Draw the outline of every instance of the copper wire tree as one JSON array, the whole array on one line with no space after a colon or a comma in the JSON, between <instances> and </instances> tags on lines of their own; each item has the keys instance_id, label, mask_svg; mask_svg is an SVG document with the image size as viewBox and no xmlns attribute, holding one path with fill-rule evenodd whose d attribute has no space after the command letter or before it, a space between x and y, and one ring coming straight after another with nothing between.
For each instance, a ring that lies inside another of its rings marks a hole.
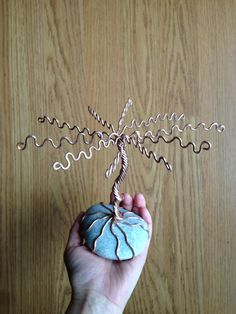
<instances>
[{"instance_id":1,"label":"copper wire tree","mask_svg":"<svg viewBox=\"0 0 236 314\"><path fill-rule=\"evenodd\" d=\"M180 126L180 122L185 119L184 114L166 113L162 115L158 113L154 116L149 117L149 119L138 122L134 119L128 124L124 124L124 119L129 109L133 104L132 100L129 98L123 109L122 113L118 121L117 127L103 119L90 107L87 108L89 112L97 122L101 124L108 131L91 131L86 126L82 129L76 125L72 126L66 122L61 123L55 118L51 118L47 116L39 117L38 120L41 123L47 122L61 129L66 128L77 131L77 135L74 141L67 137L62 136L57 144L50 138L45 138L42 143L39 143L35 135L28 135L23 142L19 142L16 147L20 150L24 150L31 138L36 147L43 147L46 142L50 143L54 148L59 149L65 141L71 145L77 144L82 140L84 144L89 145L89 149L87 153L82 150L76 156L70 152L65 153L65 158L66 164L55 162L52 167L56 170L62 169L65 170L69 169L72 160L77 161L82 157L90 159L94 151L99 151L103 148L107 148L112 145L117 146L118 151L113 161L105 172L107 178L116 170L121 160L121 167L120 172L113 185L112 190L114 194L114 219L122 219L122 215L119 210L119 205L121 201L120 190L120 186L126 175L128 166L127 144L132 145L136 148L138 152L153 160L157 163L162 163L168 171L172 171L172 167L162 155L159 156L154 152L145 146L148 141L157 144L162 141L168 144L176 141L181 148L185 148L192 147L193 153L198 154L203 150L209 150L211 146L210 142L203 140L198 147L194 142L190 141L184 144L182 138L173 134L175 132L182 133L188 131L194 131L201 129L208 131L214 129L220 133L224 131L225 127L213 121L208 127L203 121L194 126L189 123ZM143 128L147 128L152 124L156 124L160 121L166 120L172 124L168 132L163 128L158 128L154 134L151 130L146 130L142 136L139 130ZM97 145L92 145L95 139L98 139Z\"/></svg>"}]
</instances>

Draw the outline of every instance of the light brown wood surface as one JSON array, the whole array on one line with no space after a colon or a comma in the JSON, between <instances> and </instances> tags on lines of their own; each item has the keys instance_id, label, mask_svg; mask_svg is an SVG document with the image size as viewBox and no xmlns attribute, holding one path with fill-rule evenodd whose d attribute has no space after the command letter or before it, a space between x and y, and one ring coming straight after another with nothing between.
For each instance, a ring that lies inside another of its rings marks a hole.
<instances>
[{"instance_id":1,"label":"light brown wood surface","mask_svg":"<svg viewBox=\"0 0 236 314\"><path fill-rule=\"evenodd\" d=\"M193 155L191 147L182 151L176 143L169 145L158 144L149 147L164 156L173 166L172 173L167 172L163 165L156 165L133 149L128 147L130 165L128 175L121 189L133 195L138 191L144 194L153 219L153 234L148 259L140 280L126 308L125 313L236 314L236 155L235 134L236 102L236 1L225 0L211 1L140 1L62 1L6 0L0 2L0 90L1 118L0 221L0 313L64 313L70 298L70 288L63 260L63 253L70 226L80 211L99 201L107 202L114 178L105 181L104 172L116 153L115 147L94 154L92 159L74 162L68 171L53 171L50 166L54 160L63 160L63 153L69 149L54 150L48 145L39 150L30 143L24 153L16 150L16 143L30 133L37 135L40 141L47 135L55 139L69 132L37 123L37 117L44 114L85 127L101 130L101 126L87 113L87 106L91 105L103 118L115 124L128 97L132 97L134 105L127 115L126 122L133 118L139 121L157 113L173 112L184 113L191 123L217 121L227 126L224 133L201 131L202 138L212 141L212 149L199 155ZM197 136L192 132L187 138L195 140ZM80 146L75 146L72 151L77 152Z\"/></svg>"}]
</instances>

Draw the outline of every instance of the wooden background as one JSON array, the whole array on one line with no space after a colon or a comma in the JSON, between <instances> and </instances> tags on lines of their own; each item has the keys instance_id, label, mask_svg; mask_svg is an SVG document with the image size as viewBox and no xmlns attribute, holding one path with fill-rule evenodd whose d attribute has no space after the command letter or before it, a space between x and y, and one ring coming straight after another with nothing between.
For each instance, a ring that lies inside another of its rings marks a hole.
<instances>
[{"instance_id":1,"label":"wooden background","mask_svg":"<svg viewBox=\"0 0 236 314\"><path fill-rule=\"evenodd\" d=\"M108 201L113 179L104 180L104 171L117 152L115 148L95 153L90 161L83 160L74 163L68 171L53 171L50 166L54 160L63 160L63 152L69 150L68 145L60 151L54 150L48 145L38 150L30 142L26 151L20 153L16 148L16 143L30 133L36 134L41 141L47 134L55 139L62 135L69 135L66 130L57 130L52 126L40 125L36 118L43 114L93 129L102 129L89 115L86 106L91 105L104 118L116 124L124 103L130 95L135 104L126 117L128 122L132 117L138 120L159 113L172 112L185 113L191 123L204 121L208 124L214 120L226 125L226 131L220 135L216 132L199 132L214 145L212 150L195 156L190 148L182 151L177 144L150 146L157 152L165 155L173 166L173 172L168 174L163 165L156 165L129 147L130 163L129 172L122 190L130 193L141 192L145 195L153 219L154 227L149 256L140 280L127 306L125 313L188 313L224 314L236 313L236 165L235 125L236 111L236 1L231 0L121 1L80 1L6 0L0 2L0 113L1 147L0 192L1 203L0 218L1 227L0 268L0 313L64 313L70 298L70 288L63 260L63 253L70 226L80 211L99 201ZM188 135L188 139L198 140L202 137L192 133ZM71 151L78 152L78 146Z\"/></svg>"}]
</instances>

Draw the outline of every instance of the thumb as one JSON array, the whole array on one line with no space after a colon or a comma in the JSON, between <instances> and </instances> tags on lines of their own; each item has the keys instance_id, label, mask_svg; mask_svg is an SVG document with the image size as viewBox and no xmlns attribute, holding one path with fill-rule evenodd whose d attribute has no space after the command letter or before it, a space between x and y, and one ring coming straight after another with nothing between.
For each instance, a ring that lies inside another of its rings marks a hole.
<instances>
[{"instance_id":1,"label":"thumb","mask_svg":"<svg viewBox=\"0 0 236 314\"><path fill-rule=\"evenodd\" d=\"M78 217L77 217L70 230L68 239L66 247L66 250L72 247L75 247L82 246L82 239L80 235L80 224L82 219L84 215L84 212L81 212Z\"/></svg>"}]
</instances>

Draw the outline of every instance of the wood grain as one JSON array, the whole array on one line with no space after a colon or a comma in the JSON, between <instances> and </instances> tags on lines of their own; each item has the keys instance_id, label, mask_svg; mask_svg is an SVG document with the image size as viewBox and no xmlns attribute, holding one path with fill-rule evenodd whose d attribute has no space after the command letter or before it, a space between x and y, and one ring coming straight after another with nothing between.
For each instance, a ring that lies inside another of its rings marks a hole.
<instances>
[{"instance_id":1,"label":"wood grain","mask_svg":"<svg viewBox=\"0 0 236 314\"><path fill-rule=\"evenodd\" d=\"M41 139L48 134L55 139L62 133L51 126L42 126L37 123L37 117L43 113L62 120L96 129L100 126L88 116L87 105L92 105L103 118L115 123L127 98L131 96L136 103L126 118L146 119L157 112L184 112L191 122L204 121L208 123L215 120L226 125L225 134L204 134L213 144L213 149L198 156L192 154L191 149L180 150L177 145L160 145L155 150L164 154L173 165L174 171L170 174L161 166L157 166L133 150L129 149L130 161L129 174L122 188L129 193L142 192L145 196L153 219L154 227L149 256L140 280L127 306L125 313L182 313L230 314L236 313L236 192L236 149L235 140L236 94L236 1L204 0L138 1L90 1L2 0L0 4L0 72L1 139L3 144L1 149L0 194L1 201L0 222L1 227L0 264L0 313L64 313L70 297L70 288L63 260L63 253L70 226L80 211L99 201L108 201L113 179L104 180L104 170L116 153L114 149L101 151L89 161L82 160L73 164L70 170L63 172L51 170L50 165L54 160L62 160L63 151L58 152L47 146L40 150L30 145L26 151L20 153L16 148L16 143L30 133L37 134Z\"/></svg>"}]
</instances>

